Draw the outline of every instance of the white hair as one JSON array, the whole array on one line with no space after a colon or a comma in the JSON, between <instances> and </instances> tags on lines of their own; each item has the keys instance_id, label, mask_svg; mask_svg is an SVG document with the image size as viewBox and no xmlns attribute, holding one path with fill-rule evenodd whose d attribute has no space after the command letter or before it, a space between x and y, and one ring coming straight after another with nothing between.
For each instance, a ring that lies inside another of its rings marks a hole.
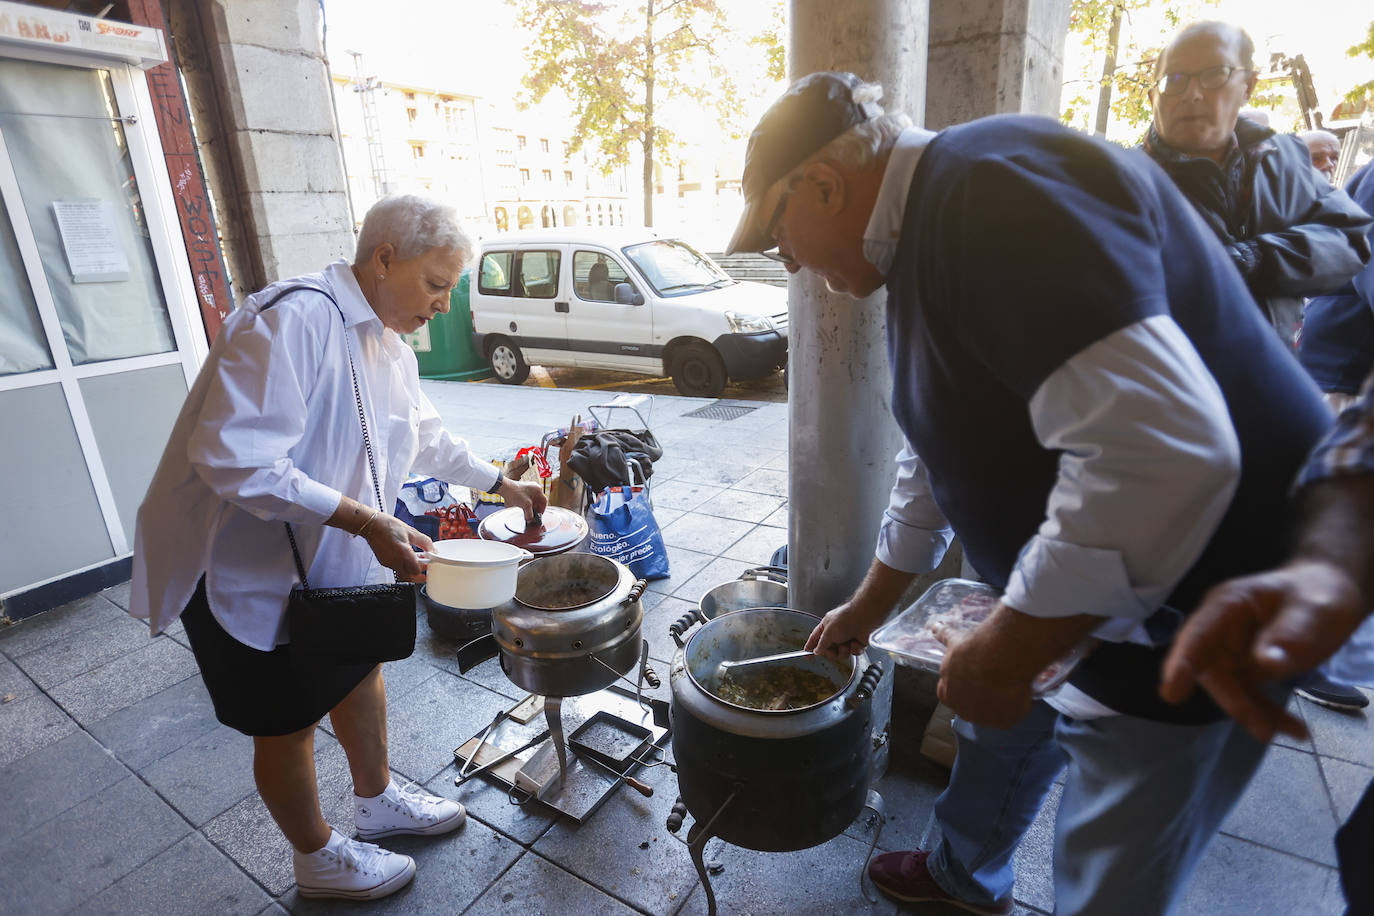
<instances>
[{"instance_id":1,"label":"white hair","mask_svg":"<svg viewBox=\"0 0 1374 916\"><path fill-rule=\"evenodd\" d=\"M867 170L875 167L881 158L889 152L901 132L912 124L911 118L902 112L880 114L854 126L832 140L802 163L803 167L813 161L827 161L858 170ZM858 104L871 103L876 107L883 94L882 86L875 83L862 83L851 92L852 100Z\"/></svg>"},{"instance_id":2,"label":"white hair","mask_svg":"<svg viewBox=\"0 0 1374 916\"><path fill-rule=\"evenodd\" d=\"M411 194L385 196L373 205L366 213L359 233L355 258L356 264L365 263L382 244L391 243L399 260L408 260L435 248L458 251L464 265L470 263L475 254L475 243L463 226L454 208L435 200Z\"/></svg>"}]
</instances>

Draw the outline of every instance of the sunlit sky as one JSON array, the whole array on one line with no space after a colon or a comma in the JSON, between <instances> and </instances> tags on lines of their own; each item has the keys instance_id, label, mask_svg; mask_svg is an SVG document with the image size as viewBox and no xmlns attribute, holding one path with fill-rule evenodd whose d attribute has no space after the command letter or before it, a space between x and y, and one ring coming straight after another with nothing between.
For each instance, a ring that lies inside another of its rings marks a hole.
<instances>
[{"instance_id":1,"label":"sunlit sky","mask_svg":"<svg viewBox=\"0 0 1374 916\"><path fill-rule=\"evenodd\" d=\"M337 73L352 73L353 61L345 50L362 51L368 75L486 96L498 102L514 97L526 68L522 56L527 37L514 28L512 10L504 0L394 0L382 5L373 0L324 0L327 22L327 48L332 66ZM1221 0L1213 16L1239 23L1255 37L1258 58L1271 51L1306 55L1323 107L1328 109L1343 91L1360 82L1374 78L1374 60L1345 58L1344 49L1361 40L1368 24L1374 17L1374 5L1362 0ZM760 28L772 5L764 0L722 0L732 20L745 30Z\"/></svg>"}]
</instances>

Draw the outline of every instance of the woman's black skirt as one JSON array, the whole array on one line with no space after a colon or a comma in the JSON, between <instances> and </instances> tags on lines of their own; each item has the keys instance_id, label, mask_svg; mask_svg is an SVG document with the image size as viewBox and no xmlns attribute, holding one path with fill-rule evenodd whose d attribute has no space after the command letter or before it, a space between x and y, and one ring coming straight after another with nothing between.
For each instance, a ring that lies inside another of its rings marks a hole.
<instances>
[{"instance_id":1,"label":"woman's black skirt","mask_svg":"<svg viewBox=\"0 0 1374 916\"><path fill-rule=\"evenodd\" d=\"M291 659L288 645L282 645L269 652L246 646L227 633L209 611L203 575L181 618L219 721L249 736L283 736L316 724L357 686L372 670L373 664L305 666Z\"/></svg>"}]
</instances>

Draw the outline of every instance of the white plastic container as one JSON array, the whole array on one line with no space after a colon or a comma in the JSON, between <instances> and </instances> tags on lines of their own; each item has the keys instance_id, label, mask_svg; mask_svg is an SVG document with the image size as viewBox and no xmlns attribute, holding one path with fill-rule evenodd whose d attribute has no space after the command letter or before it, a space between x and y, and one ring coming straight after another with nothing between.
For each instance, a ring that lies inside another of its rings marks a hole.
<instances>
[{"instance_id":1,"label":"white plastic container","mask_svg":"<svg viewBox=\"0 0 1374 916\"><path fill-rule=\"evenodd\" d=\"M427 592L434 601L454 608L475 609L496 607L512 599L516 590L519 563L534 557L531 552L502 542L476 539L448 539L435 542L433 550L421 555L421 560L427 562Z\"/></svg>"}]
</instances>

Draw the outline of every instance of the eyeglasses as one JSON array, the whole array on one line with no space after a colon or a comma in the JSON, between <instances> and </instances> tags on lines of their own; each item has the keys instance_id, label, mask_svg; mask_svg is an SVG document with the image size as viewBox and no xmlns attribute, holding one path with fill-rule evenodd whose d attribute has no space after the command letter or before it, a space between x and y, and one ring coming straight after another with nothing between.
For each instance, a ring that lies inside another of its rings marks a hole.
<instances>
[{"instance_id":1,"label":"eyeglasses","mask_svg":"<svg viewBox=\"0 0 1374 916\"><path fill-rule=\"evenodd\" d=\"M1160 94L1166 96L1181 95L1187 88L1195 77L1203 90L1216 90L1227 84L1234 73L1238 71L1245 73L1251 72L1246 68L1222 65L1195 72L1179 72L1166 74L1155 82L1152 87Z\"/></svg>"},{"instance_id":2,"label":"eyeglasses","mask_svg":"<svg viewBox=\"0 0 1374 916\"><path fill-rule=\"evenodd\" d=\"M771 217L765 227L765 233L768 238L775 241L775 231L777 225L784 214L794 184L790 183L780 196ZM766 257L787 265L795 264L794 259L789 255L782 253L780 249L776 247L761 253Z\"/></svg>"}]
</instances>

